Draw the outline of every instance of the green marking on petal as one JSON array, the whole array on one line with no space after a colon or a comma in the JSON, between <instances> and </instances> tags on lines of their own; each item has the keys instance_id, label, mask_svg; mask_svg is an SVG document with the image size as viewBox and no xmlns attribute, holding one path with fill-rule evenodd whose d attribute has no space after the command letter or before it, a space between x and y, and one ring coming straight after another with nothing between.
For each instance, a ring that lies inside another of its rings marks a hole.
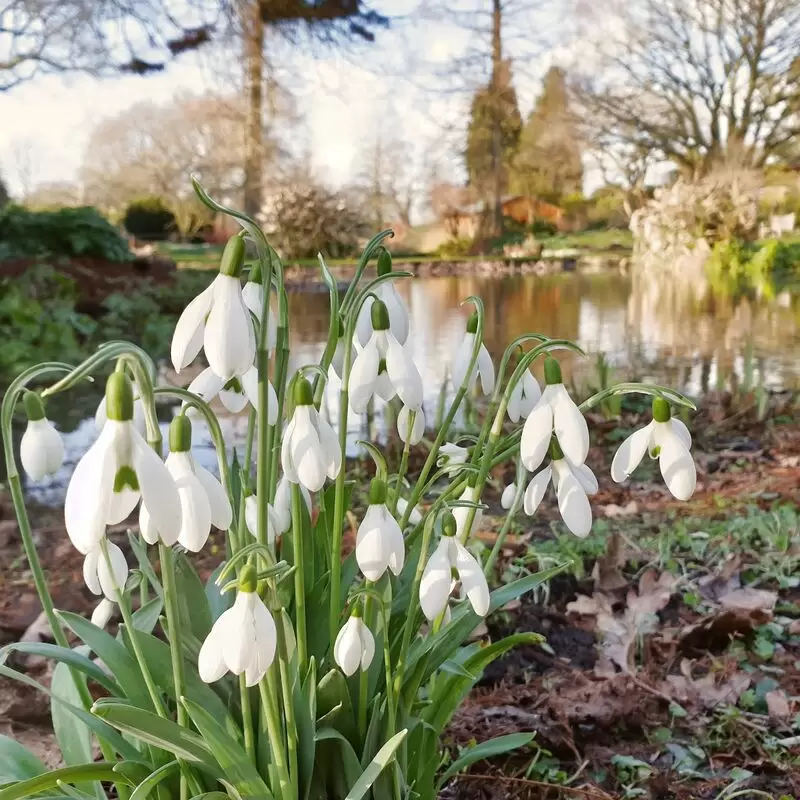
<instances>
[{"instance_id":1,"label":"green marking on petal","mask_svg":"<svg viewBox=\"0 0 800 800\"><path fill-rule=\"evenodd\" d=\"M113 491L120 494L126 487L135 492L141 491L136 473L131 466L123 465L117 472L114 480Z\"/></svg>"}]
</instances>

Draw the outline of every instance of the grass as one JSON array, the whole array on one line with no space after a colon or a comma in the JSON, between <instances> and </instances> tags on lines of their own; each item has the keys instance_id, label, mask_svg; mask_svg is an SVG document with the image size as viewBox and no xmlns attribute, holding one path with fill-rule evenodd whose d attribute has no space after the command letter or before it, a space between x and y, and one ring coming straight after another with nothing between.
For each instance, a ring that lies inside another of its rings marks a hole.
<instances>
[{"instance_id":1,"label":"grass","mask_svg":"<svg viewBox=\"0 0 800 800\"><path fill-rule=\"evenodd\" d=\"M547 237L539 237L546 249L575 249L593 251L601 251L620 248L631 249L633 245L632 233L627 229L600 229L561 234Z\"/></svg>"}]
</instances>

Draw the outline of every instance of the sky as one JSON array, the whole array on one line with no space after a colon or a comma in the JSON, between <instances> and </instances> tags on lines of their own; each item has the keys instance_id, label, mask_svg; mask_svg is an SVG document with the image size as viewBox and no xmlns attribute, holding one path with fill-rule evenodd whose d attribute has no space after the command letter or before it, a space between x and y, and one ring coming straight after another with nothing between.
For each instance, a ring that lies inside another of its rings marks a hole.
<instances>
[{"instance_id":1,"label":"sky","mask_svg":"<svg viewBox=\"0 0 800 800\"><path fill-rule=\"evenodd\" d=\"M309 155L314 170L333 185L344 185L358 172L365 141L375 137L378 126L387 126L414 145L417 159L427 155L443 165L446 179L462 178L459 149L463 144L463 127L471 89L486 77L483 68L488 41L484 35L465 29L456 15L420 11L414 0L390 0L379 9L396 18L391 30L379 33L376 44L343 54L324 52L314 58L307 49L276 45L278 79L287 86L302 120L298 130L285 131L286 138ZM75 180L93 127L104 118L113 116L140 101L168 103L177 93L224 89L232 71L238 71L237 54L211 49L179 57L163 72L145 76L123 76L99 80L80 73L38 77L0 94L0 171L13 196L21 193L23 185ZM564 63L572 49L542 40L542 33L554 25L559 4L568 0L553 0L544 12L523 12L509 16L505 34L507 52L514 60L515 83L524 115L531 109L546 67L555 60ZM464 15L464 19L482 24L489 19L479 11L489 5L481 0L458 0L447 8L480 9L475 15ZM457 76L451 74L458 63Z\"/></svg>"}]
</instances>

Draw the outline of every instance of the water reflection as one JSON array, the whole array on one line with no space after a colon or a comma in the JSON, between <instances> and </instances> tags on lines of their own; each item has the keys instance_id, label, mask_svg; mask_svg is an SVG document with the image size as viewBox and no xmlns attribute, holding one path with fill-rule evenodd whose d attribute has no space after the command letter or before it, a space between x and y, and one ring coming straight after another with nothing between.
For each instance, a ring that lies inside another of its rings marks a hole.
<instances>
[{"instance_id":1,"label":"water reflection","mask_svg":"<svg viewBox=\"0 0 800 800\"><path fill-rule=\"evenodd\" d=\"M482 297L486 310L485 341L496 361L509 340L532 331L575 341L591 356L586 359L563 355L564 378L581 386L594 379L594 354L605 353L617 379L652 379L694 394L742 381L749 362L756 380L774 388L800 388L800 296L785 294L770 302L753 298L734 299L706 294L700 298L686 285L635 272L630 278L618 274L486 277L438 277L400 281L399 290L408 303L411 319L410 345L425 385L425 411L429 422L433 419L440 390L472 306L460 304L469 294ZM79 457L96 436L91 419L98 397L86 391L50 409L52 416L67 434L67 464L54 481L35 487L35 498L48 503L62 503L65 482ZM328 331L328 296L324 291L296 291L289 296L291 318L291 368L319 361ZM218 408L228 442L243 443L246 431L246 416L228 417ZM200 461L214 470L215 457L206 432L198 424L195 438ZM338 388L332 380L326 395L325 410L333 421L338 419ZM351 444L364 433L364 418L350 413L348 423Z\"/></svg>"}]
</instances>

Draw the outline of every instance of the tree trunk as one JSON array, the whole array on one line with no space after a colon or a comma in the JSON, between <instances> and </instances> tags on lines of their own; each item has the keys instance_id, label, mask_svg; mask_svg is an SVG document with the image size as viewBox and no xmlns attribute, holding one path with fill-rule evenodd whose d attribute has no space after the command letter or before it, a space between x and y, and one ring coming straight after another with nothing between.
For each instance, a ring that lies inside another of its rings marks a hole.
<instances>
[{"instance_id":1,"label":"tree trunk","mask_svg":"<svg viewBox=\"0 0 800 800\"><path fill-rule=\"evenodd\" d=\"M245 91L247 99L245 142L244 185L244 212L251 216L259 214L262 206L263 130L263 61L264 25L260 12L260 3L256 0L251 0L245 11L243 22L245 70Z\"/></svg>"},{"instance_id":2,"label":"tree trunk","mask_svg":"<svg viewBox=\"0 0 800 800\"><path fill-rule=\"evenodd\" d=\"M492 211L491 234L498 237L502 232L503 224L502 202L503 182L502 123L501 95L502 88L502 40L501 35L502 13L501 0L492 0L492 72L491 76L492 114L492 131L491 152L492 174Z\"/></svg>"}]
</instances>

